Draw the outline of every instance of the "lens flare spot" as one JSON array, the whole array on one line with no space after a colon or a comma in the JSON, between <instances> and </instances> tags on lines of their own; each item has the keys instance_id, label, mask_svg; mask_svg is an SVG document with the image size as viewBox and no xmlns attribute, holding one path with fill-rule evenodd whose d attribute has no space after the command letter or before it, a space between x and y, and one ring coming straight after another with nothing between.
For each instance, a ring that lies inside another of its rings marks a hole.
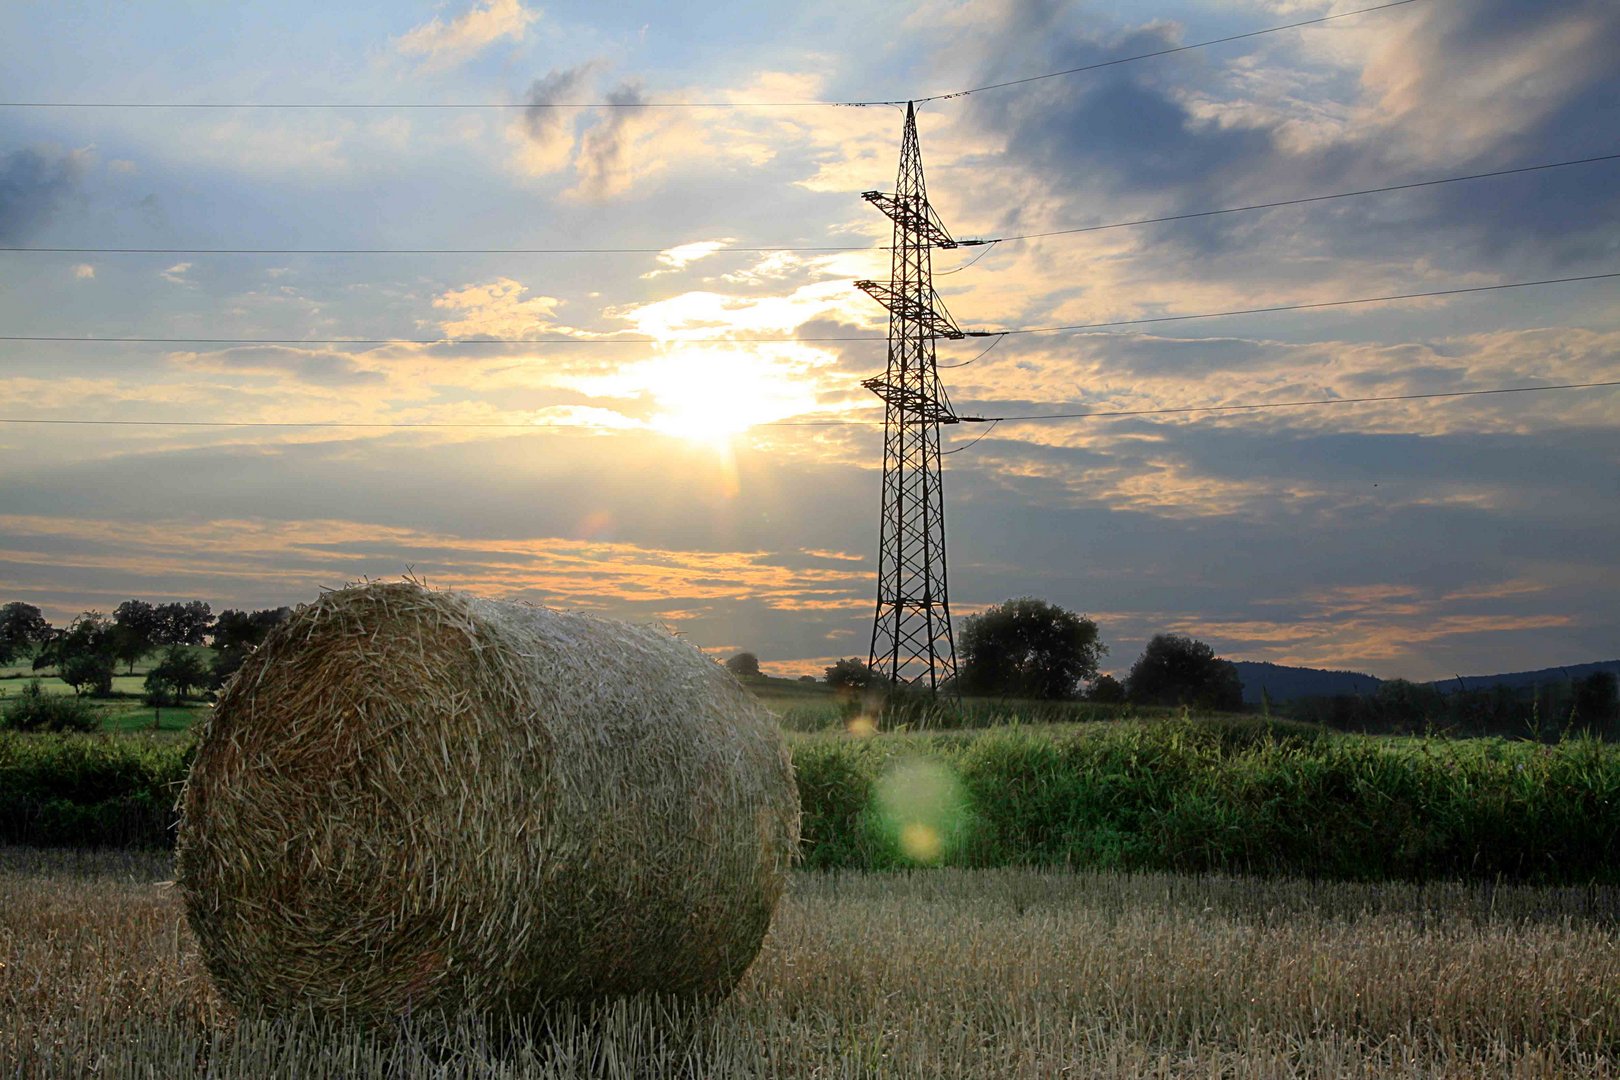
<instances>
[{"instance_id":1,"label":"lens flare spot","mask_svg":"<svg viewBox=\"0 0 1620 1080\"><path fill-rule=\"evenodd\" d=\"M922 865L934 865L943 861L958 848L967 835L971 817L966 793L960 780L949 766L941 762L923 759L910 759L898 763L880 779L875 792L877 822L888 842L903 860Z\"/></svg>"},{"instance_id":2,"label":"lens flare spot","mask_svg":"<svg viewBox=\"0 0 1620 1080\"><path fill-rule=\"evenodd\" d=\"M850 719L847 724L847 730L851 735L863 738L874 735L877 731L877 725L874 717L866 714L859 714Z\"/></svg>"},{"instance_id":3,"label":"lens flare spot","mask_svg":"<svg viewBox=\"0 0 1620 1080\"><path fill-rule=\"evenodd\" d=\"M944 840L937 828L918 822L910 822L903 827L899 838L900 846L905 855L914 862L925 863L934 863L940 859L944 850Z\"/></svg>"}]
</instances>

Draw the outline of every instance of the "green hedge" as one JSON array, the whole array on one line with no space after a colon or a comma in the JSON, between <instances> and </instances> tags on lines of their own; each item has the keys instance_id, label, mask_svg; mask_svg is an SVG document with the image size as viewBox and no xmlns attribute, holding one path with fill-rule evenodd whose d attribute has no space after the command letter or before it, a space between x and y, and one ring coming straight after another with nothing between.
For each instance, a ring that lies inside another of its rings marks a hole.
<instances>
[{"instance_id":1,"label":"green hedge","mask_svg":"<svg viewBox=\"0 0 1620 1080\"><path fill-rule=\"evenodd\" d=\"M191 760L192 744L129 736L0 734L0 843L42 846L127 847L164 847L173 843L174 802Z\"/></svg>"},{"instance_id":2,"label":"green hedge","mask_svg":"<svg viewBox=\"0 0 1620 1080\"><path fill-rule=\"evenodd\" d=\"M797 736L790 739L803 804L804 863L811 868L882 868L934 862L955 865L1066 865L1137 870L1213 871L1352 879L1497 878L1555 883L1620 882L1620 748L1584 738L1550 746L1496 739L1450 740L1325 735L1316 729L1254 722L1195 720L1175 723L1011 727L980 732ZM161 846L172 842L172 803L190 759L189 745L128 738L0 735L0 844Z\"/></svg>"},{"instance_id":3,"label":"green hedge","mask_svg":"<svg viewBox=\"0 0 1620 1080\"><path fill-rule=\"evenodd\" d=\"M917 757L950 771L966 793L967 817L940 848L937 861L959 865L1066 865L1134 870L1211 871L1349 879L1495 878L1572 883L1620 881L1620 748L1585 738L1551 746L1495 740L1412 740L1320 734L1197 721L1094 730L1002 729L967 740L895 736L800 739L793 750L803 803L806 864L814 868L899 866L913 861L898 838L893 813L878 803L883 779Z\"/></svg>"}]
</instances>

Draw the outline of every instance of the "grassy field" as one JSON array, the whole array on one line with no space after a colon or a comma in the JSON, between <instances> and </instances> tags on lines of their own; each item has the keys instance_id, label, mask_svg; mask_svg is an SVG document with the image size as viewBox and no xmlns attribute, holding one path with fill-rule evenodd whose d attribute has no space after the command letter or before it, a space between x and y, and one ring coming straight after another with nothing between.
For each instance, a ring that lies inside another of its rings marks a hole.
<instances>
[{"instance_id":1,"label":"grassy field","mask_svg":"<svg viewBox=\"0 0 1620 1080\"><path fill-rule=\"evenodd\" d=\"M417 1022L365 1033L300 1021L234 1017L213 997L162 855L46 853L0 849L0 1074L28 1077L326 1076L451 1077L961 1077L1613 1076L1620 1067L1620 891L1447 885L1425 887L1013 870L796 875L760 958L732 999L701 1021L677 1020L656 1003L631 1002L556 1017L550 1029L500 1041L467 1020L436 1040Z\"/></svg>"},{"instance_id":2,"label":"grassy field","mask_svg":"<svg viewBox=\"0 0 1620 1080\"><path fill-rule=\"evenodd\" d=\"M121 667L112 684L113 697L85 699L96 712L103 730L114 733L155 731L172 733L186 731L205 714L209 706L206 701L189 701L181 706L171 706L155 709L143 703L145 674L161 659L161 654L155 652L135 664L133 674L125 674L130 669ZM72 687L55 676L53 668L35 673L27 662L0 667L0 712L31 682L37 680L46 694L67 696L75 693ZM204 646L187 647L200 654L205 662L211 661L214 652Z\"/></svg>"}]
</instances>

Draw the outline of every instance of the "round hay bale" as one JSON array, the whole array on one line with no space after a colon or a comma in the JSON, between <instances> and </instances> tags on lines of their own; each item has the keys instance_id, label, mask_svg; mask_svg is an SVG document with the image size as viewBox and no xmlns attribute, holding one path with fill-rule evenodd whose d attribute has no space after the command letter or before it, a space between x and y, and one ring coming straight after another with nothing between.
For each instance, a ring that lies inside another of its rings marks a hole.
<instances>
[{"instance_id":1,"label":"round hay bale","mask_svg":"<svg viewBox=\"0 0 1620 1080\"><path fill-rule=\"evenodd\" d=\"M468 1008L523 1014L561 1000L643 993L711 996L729 993L758 952L798 844L798 802L791 766L775 720L721 666L663 630L436 590L407 582L350 586L302 607L241 666L204 727L182 798L176 875L209 971L224 998L240 1008L332 1010L358 1017Z\"/></svg>"}]
</instances>

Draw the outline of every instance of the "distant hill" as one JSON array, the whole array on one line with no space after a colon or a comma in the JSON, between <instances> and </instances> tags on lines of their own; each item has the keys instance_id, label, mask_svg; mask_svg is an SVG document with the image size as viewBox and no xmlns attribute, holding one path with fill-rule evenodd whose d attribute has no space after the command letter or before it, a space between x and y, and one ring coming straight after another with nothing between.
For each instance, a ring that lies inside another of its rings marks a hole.
<instances>
[{"instance_id":1,"label":"distant hill","mask_svg":"<svg viewBox=\"0 0 1620 1080\"><path fill-rule=\"evenodd\" d=\"M1262 687L1273 703L1303 697L1364 694L1376 693L1381 681L1377 678L1363 673L1284 666L1265 662L1234 661L1243 685L1243 699L1245 703L1258 704L1261 700Z\"/></svg>"},{"instance_id":2,"label":"distant hill","mask_svg":"<svg viewBox=\"0 0 1620 1080\"><path fill-rule=\"evenodd\" d=\"M1610 671L1620 678L1620 659L1525 671L1481 676L1460 676L1461 684L1457 678L1437 680L1430 684L1445 693L1456 693L1459 689L1478 690L1500 685L1515 688L1529 688L1537 685L1556 684L1585 677L1599 671Z\"/></svg>"},{"instance_id":3,"label":"distant hill","mask_svg":"<svg viewBox=\"0 0 1620 1080\"><path fill-rule=\"evenodd\" d=\"M1374 676L1355 672L1284 666L1264 662L1234 661L1243 685L1243 701L1249 704L1259 704L1263 687L1274 703L1298 698L1376 693L1382 681ZM1518 688L1561 683L1606 670L1620 678L1620 659L1533 670L1489 675L1466 675L1461 677L1461 688L1457 678L1436 680L1429 684L1448 694L1463 688L1477 690L1499 685Z\"/></svg>"}]
</instances>

